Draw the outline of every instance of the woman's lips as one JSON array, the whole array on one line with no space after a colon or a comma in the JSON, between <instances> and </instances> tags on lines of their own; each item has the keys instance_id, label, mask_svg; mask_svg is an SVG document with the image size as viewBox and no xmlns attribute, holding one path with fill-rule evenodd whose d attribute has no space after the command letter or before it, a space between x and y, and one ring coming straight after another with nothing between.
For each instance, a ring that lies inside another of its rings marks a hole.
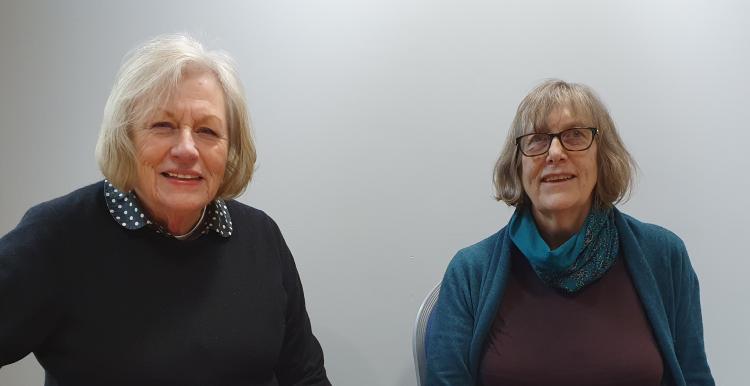
<instances>
[{"instance_id":1,"label":"woman's lips","mask_svg":"<svg viewBox=\"0 0 750 386\"><path fill-rule=\"evenodd\" d=\"M200 183L204 178L197 174L187 173L163 172L160 174L170 182L174 184L183 185L194 185Z\"/></svg>"},{"instance_id":2,"label":"woman's lips","mask_svg":"<svg viewBox=\"0 0 750 386\"><path fill-rule=\"evenodd\" d=\"M565 182L571 180L576 177L574 175L566 174L564 175L551 175L543 177L542 180L543 183L558 183Z\"/></svg>"},{"instance_id":3,"label":"woman's lips","mask_svg":"<svg viewBox=\"0 0 750 386\"><path fill-rule=\"evenodd\" d=\"M202 180L202 178L200 175L191 173L166 172L165 172L162 172L161 175L171 180L177 181L190 182L196 182Z\"/></svg>"}]
</instances>

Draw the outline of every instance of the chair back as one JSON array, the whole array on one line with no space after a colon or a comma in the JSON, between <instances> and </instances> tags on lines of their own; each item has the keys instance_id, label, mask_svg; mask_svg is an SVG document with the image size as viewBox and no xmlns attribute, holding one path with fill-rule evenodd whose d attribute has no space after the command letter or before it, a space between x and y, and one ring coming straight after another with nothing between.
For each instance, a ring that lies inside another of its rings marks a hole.
<instances>
[{"instance_id":1,"label":"chair back","mask_svg":"<svg viewBox=\"0 0 750 386\"><path fill-rule=\"evenodd\" d=\"M433 308L438 298L441 283L438 283L429 293L422 303L417 313L413 334L413 351L416 374L417 381L417 385L423 386L425 381L426 363L424 344L427 329L427 325Z\"/></svg>"}]
</instances>

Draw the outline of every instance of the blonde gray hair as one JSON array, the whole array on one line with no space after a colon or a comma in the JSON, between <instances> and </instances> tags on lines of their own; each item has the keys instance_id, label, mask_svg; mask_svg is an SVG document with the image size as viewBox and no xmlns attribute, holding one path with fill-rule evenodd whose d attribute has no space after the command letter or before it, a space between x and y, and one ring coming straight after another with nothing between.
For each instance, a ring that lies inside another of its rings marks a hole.
<instances>
[{"instance_id":1,"label":"blonde gray hair","mask_svg":"<svg viewBox=\"0 0 750 386\"><path fill-rule=\"evenodd\" d=\"M200 42L185 34L169 34L155 37L131 52L121 66L106 104L96 149L96 158L103 175L115 186L124 191L132 189L136 176L136 154L131 137L133 128L142 123L163 103L169 99L189 66L197 66L213 73L219 81L225 95L228 130L229 134L227 163L223 180L217 192L217 198L229 199L239 196L246 188L252 177L257 156L252 137L250 121L244 92L233 59L225 52L205 50Z\"/></svg>"},{"instance_id":2,"label":"blonde gray hair","mask_svg":"<svg viewBox=\"0 0 750 386\"><path fill-rule=\"evenodd\" d=\"M520 206L526 204L528 199L522 185L521 154L516 145L516 137L534 132L543 127L548 116L553 109L564 107L569 108L576 118L597 129L597 181L594 190L594 204L601 208L609 207L628 198L633 186L636 167L635 162L624 146L613 121L607 109L592 89L585 85L565 82L561 80L553 79L544 82L532 90L520 103L506 138L504 146L494 168L494 182L497 200L502 201L511 206Z\"/></svg>"}]
</instances>

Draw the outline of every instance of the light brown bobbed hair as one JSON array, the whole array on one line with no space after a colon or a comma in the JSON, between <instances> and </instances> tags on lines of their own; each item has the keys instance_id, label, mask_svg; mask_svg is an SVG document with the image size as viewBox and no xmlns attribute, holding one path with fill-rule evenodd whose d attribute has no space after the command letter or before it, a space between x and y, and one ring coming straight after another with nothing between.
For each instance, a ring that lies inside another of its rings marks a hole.
<instances>
[{"instance_id":1,"label":"light brown bobbed hair","mask_svg":"<svg viewBox=\"0 0 750 386\"><path fill-rule=\"evenodd\" d=\"M229 135L227 162L223 180L215 198L229 199L241 195L251 180L257 155L252 138L250 120L243 89L233 59L225 52L205 50L200 42L185 34L169 34L155 37L138 47L127 56L119 71L104 110L103 118L96 148L96 159L103 174L114 186L123 191L132 190L136 176L136 156L131 135L133 128L144 123L164 102L168 101L187 70L197 68L212 72L219 82L225 95L228 131Z\"/></svg>"},{"instance_id":2,"label":"light brown bobbed hair","mask_svg":"<svg viewBox=\"0 0 750 386\"><path fill-rule=\"evenodd\" d=\"M617 132L613 121L607 109L594 92L588 86L552 79L544 82L533 89L520 103L499 158L494 166L494 183L497 200L516 207L525 205L528 201L522 182L522 154L517 148L515 140L519 136L535 132L543 127L548 116L555 108L568 107L576 118L597 129L597 181L594 190L594 205L600 208L607 208L628 198L634 183L636 165Z\"/></svg>"}]
</instances>

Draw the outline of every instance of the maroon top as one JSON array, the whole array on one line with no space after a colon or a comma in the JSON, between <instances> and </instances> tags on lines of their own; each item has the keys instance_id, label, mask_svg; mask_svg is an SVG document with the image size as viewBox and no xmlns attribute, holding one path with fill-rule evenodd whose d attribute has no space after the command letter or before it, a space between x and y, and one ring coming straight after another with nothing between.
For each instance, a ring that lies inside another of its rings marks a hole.
<instances>
[{"instance_id":1,"label":"maroon top","mask_svg":"<svg viewBox=\"0 0 750 386\"><path fill-rule=\"evenodd\" d=\"M511 255L511 273L497 315L489 332L479 370L480 384L484 386L534 386L538 385L575 386L601 385L614 386L659 386L663 371L662 358L630 276L621 258L601 279L573 295L567 295L545 286L535 274L525 257L514 246Z\"/></svg>"}]
</instances>

